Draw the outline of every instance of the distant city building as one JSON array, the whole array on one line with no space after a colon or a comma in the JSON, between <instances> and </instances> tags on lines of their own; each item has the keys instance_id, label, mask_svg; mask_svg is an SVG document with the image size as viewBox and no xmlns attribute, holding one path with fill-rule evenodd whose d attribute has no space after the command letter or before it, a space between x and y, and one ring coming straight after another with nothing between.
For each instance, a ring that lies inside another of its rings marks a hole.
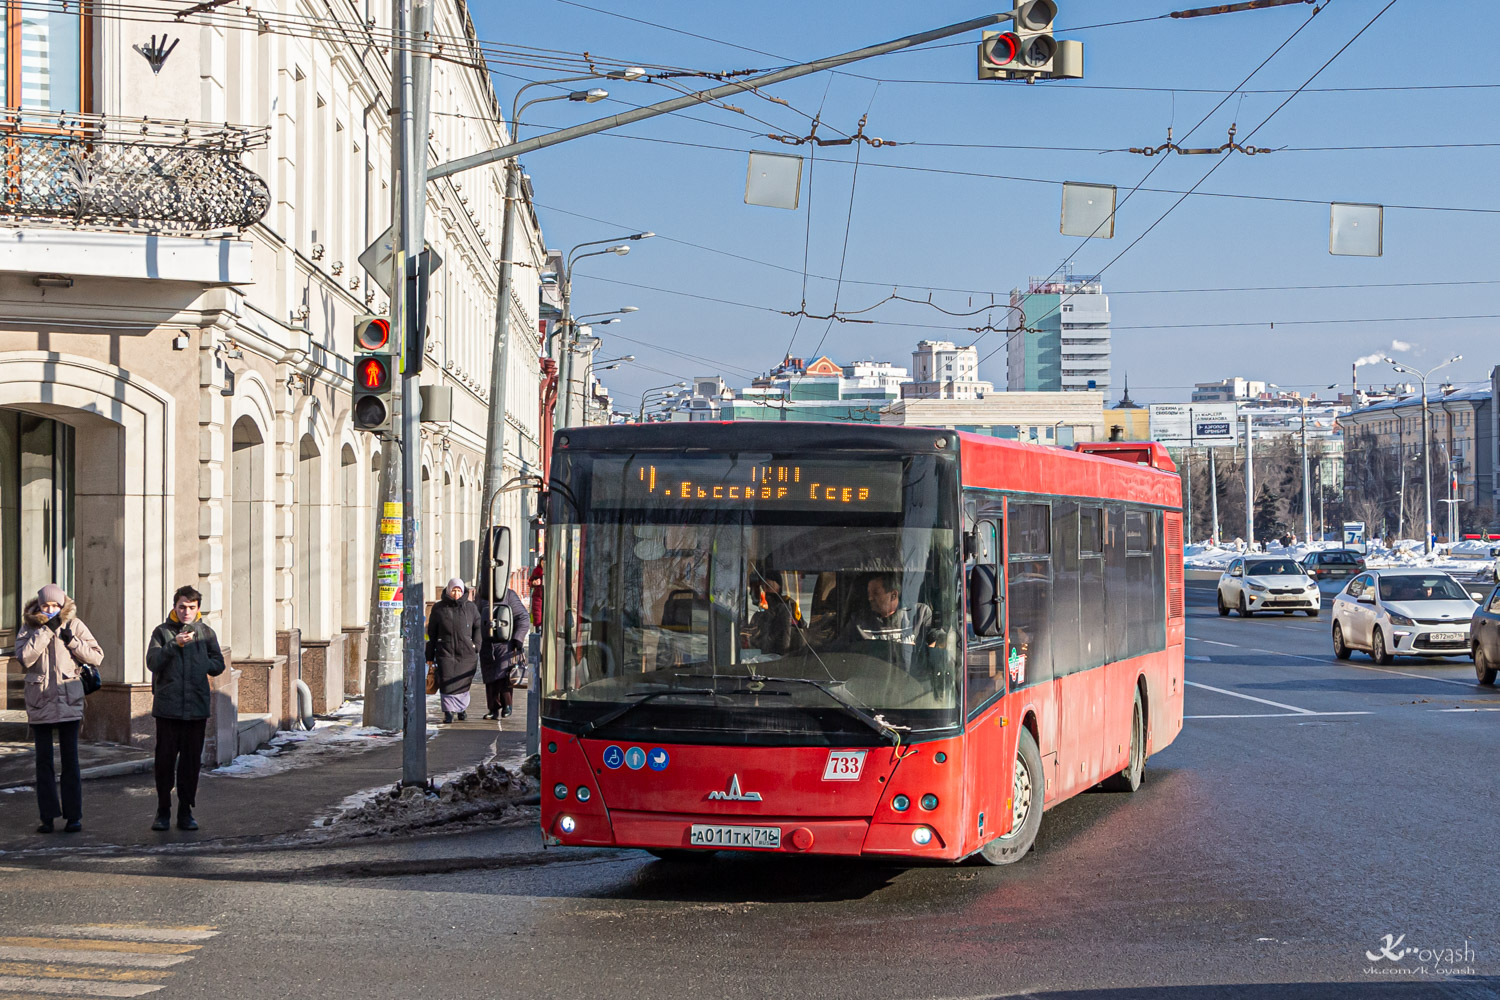
<instances>
[{"instance_id":1,"label":"distant city building","mask_svg":"<svg viewBox=\"0 0 1500 1000\"><path fill-rule=\"evenodd\" d=\"M920 341L912 356L914 378L900 387L901 397L907 399L979 399L994 391L993 384L978 379L978 352L975 346L956 346L952 341Z\"/></svg>"},{"instance_id":2,"label":"distant city building","mask_svg":"<svg viewBox=\"0 0 1500 1000\"><path fill-rule=\"evenodd\" d=\"M1007 326L1015 330L1007 344L1007 386L1010 391L1098 391L1108 396L1111 384L1111 344L1109 303L1098 277L1065 276L1060 280L1032 277L1025 291L1013 289L1010 300L1011 314Z\"/></svg>"},{"instance_id":3,"label":"distant city building","mask_svg":"<svg viewBox=\"0 0 1500 1000\"><path fill-rule=\"evenodd\" d=\"M1254 381L1239 377L1232 377L1215 382L1197 383L1190 399L1195 403L1228 402L1237 402L1260 398L1268 392L1268 383L1264 381Z\"/></svg>"},{"instance_id":4,"label":"distant city building","mask_svg":"<svg viewBox=\"0 0 1500 1000\"><path fill-rule=\"evenodd\" d=\"M825 356L808 363L803 359L789 356L768 373L753 380L750 386L732 391L721 377L695 377L693 389L676 400L669 409L671 419L696 421L729 420L847 422L880 423L880 410L900 397L901 386L911 381L907 370L893 366L889 362L863 361L842 366Z\"/></svg>"},{"instance_id":5,"label":"distant city building","mask_svg":"<svg viewBox=\"0 0 1500 1000\"><path fill-rule=\"evenodd\" d=\"M1455 390L1450 386L1429 390L1429 436L1434 457L1434 482L1445 482L1441 464L1446 460L1457 474L1459 500L1495 506L1500 497L1496 488L1495 473L1498 449L1495 393L1500 384L1500 365L1493 370L1491 386L1469 390ZM1352 448L1357 438L1361 447L1375 447L1409 459L1421 456L1422 428L1422 406L1420 393L1414 392L1357 409L1342 416L1340 422ZM1444 487L1439 495L1448 494Z\"/></svg>"},{"instance_id":6,"label":"distant city building","mask_svg":"<svg viewBox=\"0 0 1500 1000\"><path fill-rule=\"evenodd\" d=\"M1104 395L1097 391L1076 392L996 392L979 399L903 399L889 405L881 414L882 424L902 426L941 427L1004 439L1025 441L1045 445L1070 446L1079 441L1097 441L1106 438Z\"/></svg>"}]
</instances>

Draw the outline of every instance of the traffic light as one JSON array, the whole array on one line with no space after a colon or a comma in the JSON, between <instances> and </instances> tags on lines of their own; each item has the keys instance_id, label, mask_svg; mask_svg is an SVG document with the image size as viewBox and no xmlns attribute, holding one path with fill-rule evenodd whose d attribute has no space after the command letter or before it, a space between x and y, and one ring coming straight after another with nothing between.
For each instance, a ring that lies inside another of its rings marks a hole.
<instances>
[{"instance_id":1,"label":"traffic light","mask_svg":"<svg viewBox=\"0 0 1500 1000\"><path fill-rule=\"evenodd\" d=\"M389 430L392 424L392 395L395 381L394 368L395 355L391 339L390 320L384 316L363 315L356 318L354 333L355 341L352 410L353 427L358 430L377 432Z\"/></svg>"},{"instance_id":2,"label":"traffic light","mask_svg":"<svg viewBox=\"0 0 1500 1000\"><path fill-rule=\"evenodd\" d=\"M1058 10L1055 0L1019 0L1012 13L1013 29L1005 32L985 32L979 51L979 79L1032 79L1052 74L1059 44L1052 33Z\"/></svg>"}]
</instances>

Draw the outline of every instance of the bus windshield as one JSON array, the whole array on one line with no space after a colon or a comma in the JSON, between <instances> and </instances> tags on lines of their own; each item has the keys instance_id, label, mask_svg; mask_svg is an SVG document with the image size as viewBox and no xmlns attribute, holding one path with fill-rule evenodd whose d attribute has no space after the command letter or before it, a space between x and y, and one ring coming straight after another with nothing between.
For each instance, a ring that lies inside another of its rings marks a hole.
<instances>
[{"instance_id":1,"label":"bus windshield","mask_svg":"<svg viewBox=\"0 0 1500 1000\"><path fill-rule=\"evenodd\" d=\"M542 712L552 726L602 728L610 735L649 730L651 740L800 744L880 742L883 728L908 738L959 726L958 614L957 485L952 457L887 454L807 458L753 454L570 454L557 456L547 545L556 558L557 583L549 597Z\"/></svg>"}]
</instances>

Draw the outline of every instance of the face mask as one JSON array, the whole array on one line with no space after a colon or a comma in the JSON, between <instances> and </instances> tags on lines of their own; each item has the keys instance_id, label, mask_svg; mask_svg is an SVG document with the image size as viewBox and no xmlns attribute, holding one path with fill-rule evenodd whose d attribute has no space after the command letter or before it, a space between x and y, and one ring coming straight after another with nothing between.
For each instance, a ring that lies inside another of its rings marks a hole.
<instances>
[{"instance_id":1,"label":"face mask","mask_svg":"<svg viewBox=\"0 0 1500 1000\"><path fill-rule=\"evenodd\" d=\"M54 618L60 613L60 609L56 609L47 613L47 617L49 620Z\"/></svg>"}]
</instances>

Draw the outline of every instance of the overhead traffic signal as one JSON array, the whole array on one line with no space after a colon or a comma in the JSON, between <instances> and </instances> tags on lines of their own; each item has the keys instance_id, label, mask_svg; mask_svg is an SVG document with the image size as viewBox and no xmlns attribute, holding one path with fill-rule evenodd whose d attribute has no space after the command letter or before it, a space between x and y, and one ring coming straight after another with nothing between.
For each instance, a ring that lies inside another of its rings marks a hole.
<instances>
[{"instance_id":1,"label":"overhead traffic signal","mask_svg":"<svg viewBox=\"0 0 1500 1000\"><path fill-rule=\"evenodd\" d=\"M1012 12L1012 30L1001 32L985 32L979 50L978 79L1023 79L1030 83L1040 79L1076 79L1082 77L1082 43L1055 39L1052 28L1058 13L1056 0L1019 0Z\"/></svg>"},{"instance_id":2,"label":"overhead traffic signal","mask_svg":"<svg viewBox=\"0 0 1500 1000\"><path fill-rule=\"evenodd\" d=\"M394 367L395 355L389 318L382 316L364 315L356 318L354 333L355 344L352 407L352 426L358 430L377 432L389 430L392 425L392 399L395 380Z\"/></svg>"}]
</instances>

